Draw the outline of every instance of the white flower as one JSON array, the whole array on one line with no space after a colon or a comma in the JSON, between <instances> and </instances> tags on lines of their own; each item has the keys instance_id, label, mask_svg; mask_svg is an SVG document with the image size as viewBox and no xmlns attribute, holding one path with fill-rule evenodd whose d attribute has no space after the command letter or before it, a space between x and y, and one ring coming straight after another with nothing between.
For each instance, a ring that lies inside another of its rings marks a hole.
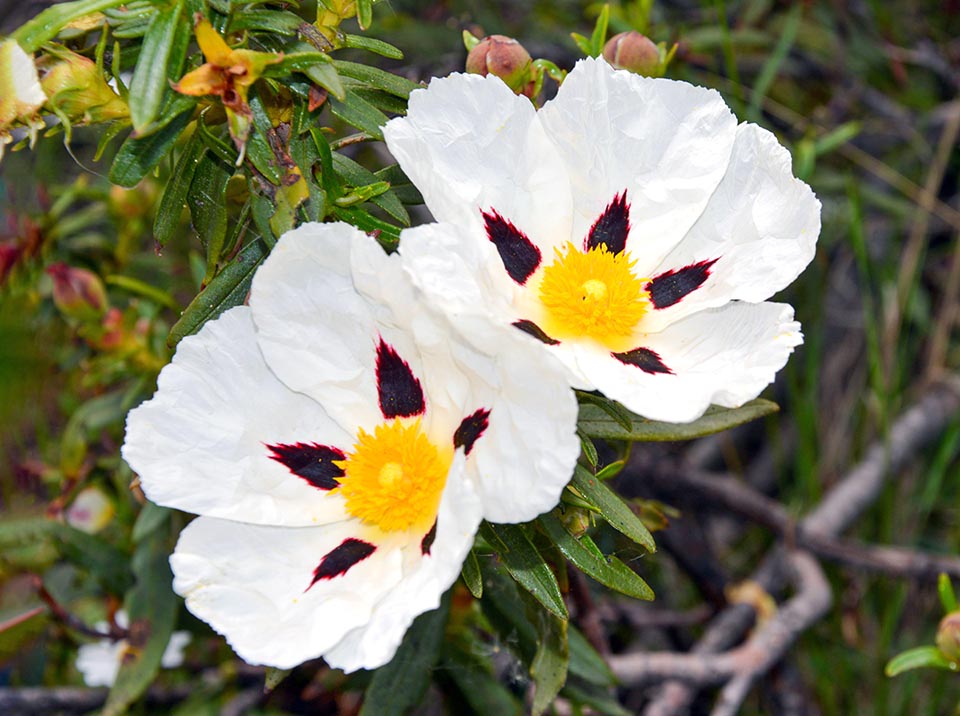
<instances>
[{"instance_id":1,"label":"white flower","mask_svg":"<svg viewBox=\"0 0 960 716\"><path fill-rule=\"evenodd\" d=\"M411 93L408 116L390 121L384 129L387 144L439 223L415 228L403 233L400 251L413 282L459 323L479 313L536 335L565 363L573 387L600 391L646 417L677 422L694 420L712 403L733 407L755 397L774 377L802 337L790 306L761 302L793 281L813 257L819 229L819 203L806 185L792 176L789 153L764 128L738 123L717 92L677 81L645 78L612 68L602 60L583 60L569 74L555 98L538 111L494 76L454 75Z\"/></svg>"},{"instance_id":2,"label":"white flower","mask_svg":"<svg viewBox=\"0 0 960 716\"><path fill-rule=\"evenodd\" d=\"M96 642L80 646L76 662L77 669L81 672L85 685L92 687L110 687L114 684L124 656L129 646L126 640L103 639ZM161 659L161 667L166 668L177 668L183 663L183 652L191 639L189 633L182 631L173 632ZM123 610L116 612L115 619L118 626L125 628L129 627L127 614ZM105 631L109 628L107 622L99 622L94 626L101 631Z\"/></svg>"},{"instance_id":3,"label":"white flower","mask_svg":"<svg viewBox=\"0 0 960 716\"><path fill-rule=\"evenodd\" d=\"M123 455L140 477L144 492L156 503L201 514L183 532L172 559L174 587L194 614L214 626L246 661L286 668L321 655L345 672L388 663L414 617L438 606L441 594L455 581L482 518L509 523L528 520L554 506L571 473L580 448L575 433L576 401L564 382L562 366L544 360L537 342L517 332L479 323L470 343L457 336L442 317L425 309L395 256L387 256L374 239L345 224L308 224L282 237L254 278L249 307L236 307L180 343L172 364L162 371L156 396L129 415Z\"/></svg>"}]
</instances>

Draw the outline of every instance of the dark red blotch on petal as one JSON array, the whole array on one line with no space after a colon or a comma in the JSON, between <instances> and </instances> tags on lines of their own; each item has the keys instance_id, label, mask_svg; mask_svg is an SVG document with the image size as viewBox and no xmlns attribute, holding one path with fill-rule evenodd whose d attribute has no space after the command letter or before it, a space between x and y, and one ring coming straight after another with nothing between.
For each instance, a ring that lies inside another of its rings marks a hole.
<instances>
[{"instance_id":1,"label":"dark red blotch on petal","mask_svg":"<svg viewBox=\"0 0 960 716\"><path fill-rule=\"evenodd\" d=\"M669 367L665 365L658 353L650 349L642 347L638 347L629 351L618 353L612 353L613 357L625 364L636 367L645 372L651 374L673 374L673 372Z\"/></svg>"},{"instance_id":2,"label":"dark red blotch on petal","mask_svg":"<svg viewBox=\"0 0 960 716\"><path fill-rule=\"evenodd\" d=\"M482 435L489 425L489 420L490 410L481 408L463 420L455 432L454 437L454 442L455 448L464 447L465 454L469 455L476 440Z\"/></svg>"},{"instance_id":3,"label":"dark red blotch on petal","mask_svg":"<svg viewBox=\"0 0 960 716\"><path fill-rule=\"evenodd\" d=\"M618 254L624 250L630 229L629 216L629 205L626 199L627 192L625 190L613 199L593 225L585 241L585 251L598 248L604 244L611 253Z\"/></svg>"},{"instance_id":4,"label":"dark red blotch on petal","mask_svg":"<svg viewBox=\"0 0 960 716\"><path fill-rule=\"evenodd\" d=\"M344 476L344 471L332 462L346 459L344 453L336 448L315 443L298 443L292 444L284 444L266 445L273 454L268 457L284 465L295 475L303 479L318 489L331 490L339 486L337 478Z\"/></svg>"},{"instance_id":5,"label":"dark red blotch on petal","mask_svg":"<svg viewBox=\"0 0 960 716\"><path fill-rule=\"evenodd\" d=\"M377 350L377 383L380 408L385 418L408 417L422 414L425 409L424 395L420 382L414 375L409 365L401 358L393 347L385 343L381 337Z\"/></svg>"},{"instance_id":6,"label":"dark red blotch on petal","mask_svg":"<svg viewBox=\"0 0 960 716\"><path fill-rule=\"evenodd\" d=\"M655 309L661 309L674 305L702 285L710 275L710 269L718 259L710 259L691 264L685 267L668 271L660 274L649 281L645 288Z\"/></svg>"},{"instance_id":7,"label":"dark red blotch on petal","mask_svg":"<svg viewBox=\"0 0 960 716\"><path fill-rule=\"evenodd\" d=\"M331 579L345 574L355 565L370 556L377 549L373 544L354 538L348 538L324 556L314 573L313 579L307 589L309 589L320 580Z\"/></svg>"},{"instance_id":8,"label":"dark red blotch on petal","mask_svg":"<svg viewBox=\"0 0 960 716\"><path fill-rule=\"evenodd\" d=\"M531 274L535 272L541 261L541 252L530 240L525 234L515 227L513 223L501 216L498 212L491 210L491 212L481 212L484 218L487 235L497 248L505 268L510 277L519 284L523 285Z\"/></svg>"},{"instance_id":9,"label":"dark red blotch on petal","mask_svg":"<svg viewBox=\"0 0 960 716\"><path fill-rule=\"evenodd\" d=\"M423 538L421 542L421 551L423 555L430 555L431 547L435 540L437 532L437 521L435 521L433 525L426 535Z\"/></svg>"},{"instance_id":10,"label":"dark red blotch on petal","mask_svg":"<svg viewBox=\"0 0 960 716\"><path fill-rule=\"evenodd\" d=\"M558 345L560 341L553 339L548 335L536 324L532 321L525 319L514 321L512 325L548 345Z\"/></svg>"}]
</instances>

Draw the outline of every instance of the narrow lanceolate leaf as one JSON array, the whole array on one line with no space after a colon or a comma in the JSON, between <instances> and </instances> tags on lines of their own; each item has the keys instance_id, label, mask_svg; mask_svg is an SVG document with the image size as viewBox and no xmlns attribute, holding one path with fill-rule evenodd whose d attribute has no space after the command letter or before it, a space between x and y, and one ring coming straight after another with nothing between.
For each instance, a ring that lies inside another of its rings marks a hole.
<instances>
[{"instance_id":1,"label":"narrow lanceolate leaf","mask_svg":"<svg viewBox=\"0 0 960 716\"><path fill-rule=\"evenodd\" d=\"M77 0L73 2L57 3L48 8L16 30L12 36L26 53L34 53L45 43L51 40L67 25L77 19L123 4L129 0Z\"/></svg>"},{"instance_id":2,"label":"narrow lanceolate leaf","mask_svg":"<svg viewBox=\"0 0 960 716\"><path fill-rule=\"evenodd\" d=\"M222 269L206 287L186 308L177 323L173 326L167 340L169 346L174 346L184 337L198 331L206 321L215 318L228 309L243 303L250 286L254 273L268 253L264 245L259 241L254 241L243 249L233 260Z\"/></svg>"},{"instance_id":3,"label":"narrow lanceolate leaf","mask_svg":"<svg viewBox=\"0 0 960 716\"><path fill-rule=\"evenodd\" d=\"M379 140L383 139L381 128L389 120L385 114L352 91L347 89L343 101L331 99L330 104L331 112L346 123L367 133Z\"/></svg>"},{"instance_id":4,"label":"narrow lanceolate leaf","mask_svg":"<svg viewBox=\"0 0 960 716\"><path fill-rule=\"evenodd\" d=\"M938 592L943 609L947 613L953 612L958 610L958 605L954 590L949 575L941 573L938 578Z\"/></svg>"},{"instance_id":5,"label":"narrow lanceolate leaf","mask_svg":"<svg viewBox=\"0 0 960 716\"><path fill-rule=\"evenodd\" d=\"M538 612L538 642L536 654L530 668L535 687L531 712L532 716L540 716L548 709L566 682L569 659L569 651L567 637L567 620L558 618L549 613Z\"/></svg>"},{"instance_id":6,"label":"narrow lanceolate leaf","mask_svg":"<svg viewBox=\"0 0 960 716\"><path fill-rule=\"evenodd\" d=\"M205 284L209 283L215 274L227 234L228 224L228 216L225 198L227 185L232 175L232 168L225 165L208 152L202 156L196 168L188 197L189 205L193 224L206 249L206 273L204 279Z\"/></svg>"},{"instance_id":7,"label":"narrow lanceolate leaf","mask_svg":"<svg viewBox=\"0 0 960 716\"><path fill-rule=\"evenodd\" d=\"M373 0L356 0L357 16L358 24L362 30L368 30L371 24L372 24Z\"/></svg>"},{"instance_id":8,"label":"narrow lanceolate leaf","mask_svg":"<svg viewBox=\"0 0 960 716\"><path fill-rule=\"evenodd\" d=\"M362 64L346 61L335 60L333 64L340 75L362 81L371 87L376 88L403 99L407 99L411 91L418 88L418 84L405 78L377 68Z\"/></svg>"},{"instance_id":9,"label":"narrow lanceolate leaf","mask_svg":"<svg viewBox=\"0 0 960 716\"><path fill-rule=\"evenodd\" d=\"M377 670L365 694L360 716L402 716L420 702L430 682L431 670L438 660L450 607L450 593L446 592L438 609L422 614L413 622L391 662Z\"/></svg>"},{"instance_id":10,"label":"narrow lanceolate leaf","mask_svg":"<svg viewBox=\"0 0 960 716\"><path fill-rule=\"evenodd\" d=\"M481 599L483 592L483 582L477 557L474 551L471 550L467 555L462 568L461 575L465 584L470 592L476 599Z\"/></svg>"},{"instance_id":11,"label":"narrow lanceolate leaf","mask_svg":"<svg viewBox=\"0 0 960 716\"><path fill-rule=\"evenodd\" d=\"M344 39L345 47L356 49L363 49L388 58L399 60L403 59L403 52L398 48L388 43L378 39L357 35L345 34Z\"/></svg>"},{"instance_id":12,"label":"narrow lanceolate leaf","mask_svg":"<svg viewBox=\"0 0 960 716\"><path fill-rule=\"evenodd\" d=\"M604 396L581 391L575 391L580 404L589 404L597 406L602 410L626 431L632 431L632 424L635 417L632 413L618 403L609 399Z\"/></svg>"},{"instance_id":13,"label":"narrow lanceolate leaf","mask_svg":"<svg viewBox=\"0 0 960 716\"><path fill-rule=\"evenodd\" d=\"M523 706L517 698L493 673L488 659L478 650L469 650L462 645L451 640L444 645L440 671L445 679L449 679L464 701L467 709L462 716L522 716Z\"/></svg>"},{"instance_id":14,"label":"narrow lanceolate leaf","mask_svg":"<svg viewBox=\"0 0 960 716\"><path fill-rule=\"evenodd\" d=\"M593 505L610 525L650 552L656 551L656 546L652 535L626 503L602 481L577 464L571 483L586 500Z\"/></svg>"},{"instance_id":15,"label":"narrow lanceolate leaf","mask_svg":"<svg viewBox=\"0 0 960 716\"><path fill-rule=\"evenodd\" d=\"M567 630L568 646L570 658L570 671L589 683L601 686L613 686L616 682L616 678L603 658L574 626L570 625Z\"/></svg>"},{"instance_id":16,"label":"narrow lanceolate leaf","mask_svg":"<svg viewBox=\"0 0 960 716\"><path fill-rule=\"evenodd\" d=\"M779 410L778 404L762 399L756 399L734 409L712 406L698 419L690 423L678 424L653 421L631 414L631 426L628 430L605 410L593 404L581 404L578 426L585 434L592 438L641 442L646 441L675 441L688 440L723 431L772 414Z\"/></svg>"},{"instance_id":17,"label":"narrow lanceolate leaf","mask_svg":"<svg viewBox=\"0 0 960 716\"><path fill-rule=\"evenodd\" d=\"M885 668L885 674L889 677L893 677L910 670L927 667L956 671L958 667L957 663L951 661L937 648L933 646L923 646L907 650L899 654L888 662Z\"/></svg>"},{"instance_id":18,"label":"narrow lanceolate leaf","mask_svg":"<svg viewBox=\"0 0 960 716\"><path fill-rule=\"evenodd\" d=\"M274 667L267 667L265 672L264 693L270 693L291 673L292 669L281 669Z\"/></svg>"},{"instance_id":19,"label":"narrow lanceolate leaf","mask_svg":"<svg viewBox=\"0 0 960 716\"><path fill-rule=\"evenodd\" d=\"M156 119L164 94L168 89L168 63L174 44L175 37L184 9L184 0L179 0L172 5L159 9L153 18L147 31L130 85L128 101L132 123L136 132L140 133Z\"/></svg>"},{"instance_id":20,"label":"narrow lanceolate leaf","mask_svg":"<svg viewBox=\"0 0 960 716\"><path fill-rule=\"evenodd\" d=\"M540 523L546 533L557 546L560 551L572 564L597 581L614 590L637 599L650 600L654 599L654 593L647 583L625 564L615 557L598 555L584 545L571 534L554 513L548 513L539 518Z\"/></svg>"},{"instance_id":21,"label":"narrow lanceolate leaf","mask_svg":"<svg viewBox=\"0 0 960 716\"><path fill-rule=\"evenodd\" d=\"M555 575L521 527L514 525L485 523L482 528L484 537L497 551L505 567L512 577L551 613L561 619L566 619L568 615Z\"/></svg>"},{"instance_id":22,"label":"narrow lanceolate leaf","mask_svg":"<svg viewBox=\"0 0 960 716\"><path fill-rule=\"evenodd\" d=\"M144 137L135 137L131 135L120 147L109 172L110 181L121 186L131 188L140 182L171 150L179 137L191 120L193 113L192 109L182 112L156 132Z\"/></svg>"},{"instance_id":23,"label":"narrow lanceolate leaf","mask_svg":"<svg viewBox=\"0 0 960 716\"><path fill-rule=\"evenodd\" d=\"M166 185L158 207L153 229L155 243L161 248L173 237L180 225L181 213L186 204L187 196L198 164L205 151L205 145L199 132L195 132L187 142Z\"/></svg>"},{"instance_id":24,"label":"narrow lanceolate leaf","mask_svg":"<svg viewBox=\"0 0 960 716\"><path fill-rule=\"evenodd\" d=\"M170 546L167 542L165 529L153 534L139 545L133 556L132 567L137 580L135 587L129 592L125 604L130 623L128 641L130 646L123 660L115 682L111 689L101 716L119 716L127 711L128 707L142 695L153 681L160 668L162 657L174 628L178 601L171 588L172 576L168 563Z\"/></svg>"}]
</instances>

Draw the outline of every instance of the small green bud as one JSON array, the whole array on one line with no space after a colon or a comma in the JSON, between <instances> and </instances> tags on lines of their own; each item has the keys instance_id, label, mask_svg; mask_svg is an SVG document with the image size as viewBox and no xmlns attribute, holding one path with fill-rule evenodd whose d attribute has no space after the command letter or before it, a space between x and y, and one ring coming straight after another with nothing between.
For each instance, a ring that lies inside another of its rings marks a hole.
<instances>
[{"instance_id":1,"label":"small green bud","mask_svg":"<svg viewBox=\"0 0 960 716\"><path fill-rule=\"evenodd\" d=\"M955 611L947 614L941 621L939 625L936 637L936 645L945 657L953 661L960 661L960 611Z\"/></svg>"},{"instance_id":2,"label":"small green bud","mask_svg":"<svg viewBox=\"0 0 960 716\"><path fill-rule=\"evenodd\" d=\"M56 306L65 316L83 321L99 319L107 309L107 298L105 289L99 277L89 270L69 266L64 263L54 263L45 270L53 278L53 299Z\"/></svg>"},{"instance_id":3,"label":"small green bud","mask_svg":"<svg viewBox=\"0 0 960 716\"><path fill-rule=\"evenodd\" d=\"M517 94L532 96L535 84L532 69L532 59L528 52L517 40L501 35L491 35L481 40L469 51L466 62L466 72L486 76L492 74L500 78Z\"/></svg>"},{"instance_id":4,"label":"small green bud","mask_svg":"<svg viewBox=\"0 0 960 716\"><path fill-rule=\"evenodd\" d=\"M47 96L50 109L76 123L104 122L129 117L129 110L126 103L110 88L96 64L87 58L59 47L54 55L45 58L43 65L45 72L40 84Z\"/></svg>"},{"instance_id":5,"label":"small green bud","mask_svg":"<svg viewBox=\"0 0 960 716\"><path fill-rule=\"evenodd\" d=\"M591 526L591 513L586 510L568 505L562 512L557 513L561 521L573 535L574 537L579 538L588 531Z\"/></svg>"},{"instance_id":6,"label":"small green bud","mask_svg":"<svg viewBox=\"0 0 960 716\"><path fill-rule=\"evenodd\" d=\"M647 37L636 31L630 31L617 34L605 44L602 55L613 67L630 71L644 76L653 77L662 76L665 68L661 49Z\"/></svg>"}]
</instances>

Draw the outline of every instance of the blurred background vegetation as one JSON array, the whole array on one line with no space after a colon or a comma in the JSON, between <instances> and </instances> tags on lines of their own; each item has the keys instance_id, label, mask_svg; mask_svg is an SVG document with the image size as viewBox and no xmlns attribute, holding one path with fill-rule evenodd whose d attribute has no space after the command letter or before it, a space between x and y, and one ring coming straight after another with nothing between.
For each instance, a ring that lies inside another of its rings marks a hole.
<instances>
[{"instance_id":1,"label":"blurred background vegetation","mask_svg":"<svg viewBox=\"0 0 960 716\"><path fill-rule=\"evenodd\" d=\"M741 120L758 122L774 131L793 153L795 173L811 185L823 204L823 226L816 261L781 298L793 303L807 339L770 392L783 411L765 421L689 445L634 448L672 455L696 453L719 469L746 476L799 514L818 500L931 382L960 368L960 99L960 2L718 0L714 2L612 2L610 33L634 29L679 48L666 76L719 89ZM81 685L74 663L77 645L88 640L56 608L91 625L116 608L130 577L127 564L153 520L118 453L125 411L152 391L157 371L169 359L168 332L204 281L207 263L201 238L185 213L162 251L153 240L154 215L172 160L131 190L110 185L107 176L117 141L97 160L98 129L75 127L69 151L59 135L4 157L0 172L0 684ZM952 714L960 697L960 681L946 672L918 671L890 680L882 672L887 659L905 648L931 642L940 613L934 583L830 569L836 600L830 615L805 636L788 664L814 714ZM464 68L463 32L510 35L531 52L569 70L580 54L569 32L589 34L602 4L569 0L522 2L393 0L376 4L373 34L401 48L405 59L380 61L383 68L417 82ZM960 545L960 421L954 420L938 442L886 491L855 531L862 540L956 554ZM195 633L186 664L197 668L218 665L176 714L211 714L260 684L206 628L181 612L178 625ZM349 680L315 666L300 669L263 704L245 713L356 713L364 678ZM663 609L689 609L703 601L695 586L665 552L644 559L644 572ZM106 288L106 302L90 313L56 294L58 264L93 272ZM769 533L743 528L716 547L732 575L746 575L770 543ZM23 517L64 514L84 535L23 531ZM43 7L43 2L0 2L0 32L8 33ZM631 635L659 648L689 646L699 626ZM364 144L351 155L370 169L391 163L382 146ZM192 683L188 670L163 675L168 695ZM762 686L744 713L774 713ZM160 692L141 712L171 713ZM626 642L625 625L612 625L613 643ZM454 687L469 692L448 663ZM499 679L516 691L516 674Z\"/></svg>"}]
</instances>

